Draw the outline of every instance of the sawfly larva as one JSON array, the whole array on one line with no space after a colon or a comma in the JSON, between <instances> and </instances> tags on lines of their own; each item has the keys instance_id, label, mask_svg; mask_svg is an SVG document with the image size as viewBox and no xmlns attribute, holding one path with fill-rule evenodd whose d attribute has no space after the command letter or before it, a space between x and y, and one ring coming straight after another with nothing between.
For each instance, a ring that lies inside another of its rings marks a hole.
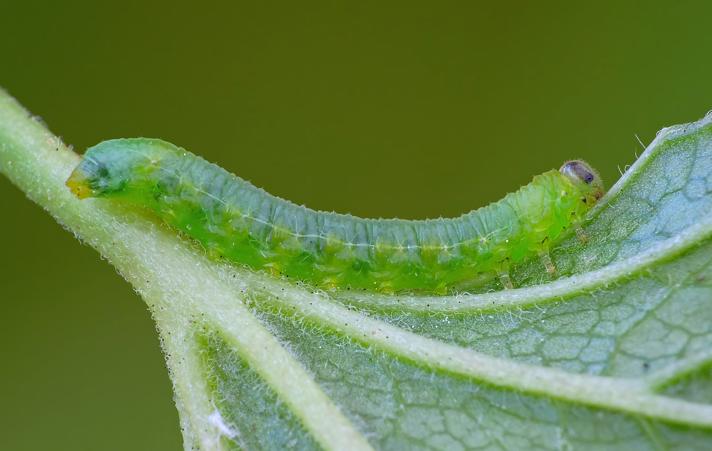
<instances>
[{"instance_id":1,"label":"sawfly larva","mask_svg":"<svg viewBox=\"0 0 712 451\"><path fill-rule=\"evenodd\" d=\"M551 170L534 177L532 181L499 201L455 218L422 220L366 219L343 214L316 211L273 196L204 159L162 140L139 138L105 141L89 149L66 183L79 198L96 197L117 199L150 210L165 222L201 243L211 255L221 257L235 263L280 274L323 288L363 289L384 292L444 293L467 290L499 276L505 288L512 288L508 274L509 266L538 255L550 273L556 271L548 256L548 249L560 240L564 231L579 224L586 213L604 193L603 185L596 172L580 159L567 162L557 171Z\"/></svg>"}]
</instances>

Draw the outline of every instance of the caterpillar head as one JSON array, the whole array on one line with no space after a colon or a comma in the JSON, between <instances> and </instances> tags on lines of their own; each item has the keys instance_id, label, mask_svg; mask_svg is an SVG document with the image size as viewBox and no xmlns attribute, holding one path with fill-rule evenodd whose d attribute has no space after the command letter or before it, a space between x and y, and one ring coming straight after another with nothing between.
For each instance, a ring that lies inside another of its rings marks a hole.
<instances>
[{"instance_id":1,"label":"caterpillar head","mask_svg":"<svg viewBox=\"0 0 712 451\"><path fill-rule=\"evenodd\" d=\"M599 200L603 195L605 191L603 183L597 172L589 164L582 160L571 160L563 164L560 169L560 173L567 177L581 191L584 196L584 202L592 204Z\"/></svg>"},{"instance_id":2,"label":"caterpillar head","mask_svg":"<svg viewBox=\"0 0 712 451\"><path fill-rule=\"evenodd\" d=\"M103 142L87 150L81 162L74 170L66 182L66 184L78 198L118 196L125 193L132 184L140 183L142 173L152 170L155 166L156 152L152 151L152 146L146 146L146 140L140 139L118 139Z\"/></svg>"}]
</instances>

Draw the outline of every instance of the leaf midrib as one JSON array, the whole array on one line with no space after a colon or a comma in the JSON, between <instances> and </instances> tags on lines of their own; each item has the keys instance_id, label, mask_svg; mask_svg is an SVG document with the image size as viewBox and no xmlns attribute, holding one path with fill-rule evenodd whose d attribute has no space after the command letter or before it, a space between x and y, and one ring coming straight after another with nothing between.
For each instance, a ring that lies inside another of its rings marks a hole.
<instances>
[{"instance_id":1,"label":"leaf midrib","mask_svg":"<svg viewBox=\"0 0 712 451\"><path fill-rule=\"evenodd\" d=\"M307 292L301 289L272 285L273 281L265 280L258 290L262 292L264 301L274 304L285 312L284 307L290 307L300 316L320 326L326 326L337 333L405 360L426 367L469 378L495 386L525 393L623 412L673 423L693 425L712 429L712 406L688 402L653 393L652 387L643 380L634 380L625 378L576 374L557 369L531 365L493 356L419 335L349 309L329 299L326 295ZM269 295L280 292L279 299Z\"/></svg>"}]
</instances>

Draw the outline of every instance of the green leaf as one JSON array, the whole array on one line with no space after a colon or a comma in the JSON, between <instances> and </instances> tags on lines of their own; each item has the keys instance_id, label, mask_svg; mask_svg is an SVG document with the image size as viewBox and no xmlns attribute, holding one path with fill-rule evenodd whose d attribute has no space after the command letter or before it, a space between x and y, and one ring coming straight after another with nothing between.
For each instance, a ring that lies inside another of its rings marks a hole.
<instances>
[{"instance_id":1,"label":"green leaf","mask_svg":"<svg viewBox=\"0 0 712 451\"><path fill-rule=\"evenodd\" d=\"M395 296L320 292L240 268L228 267L205 258L204 252L158 223L100 200L77 201L62 184L79 159L5 93L0 93L0 171L80 239L97 249L142 294L157 323L173 384L187 448L216 449L370 449L568 449L707 449L712 437L712 118L663 130L590 215L585 229L589 241L567 240L551 253L559 273L553 281L537 260L517 267L512 276L520 289L436 297Z\"/></svg>"}]
</instances>

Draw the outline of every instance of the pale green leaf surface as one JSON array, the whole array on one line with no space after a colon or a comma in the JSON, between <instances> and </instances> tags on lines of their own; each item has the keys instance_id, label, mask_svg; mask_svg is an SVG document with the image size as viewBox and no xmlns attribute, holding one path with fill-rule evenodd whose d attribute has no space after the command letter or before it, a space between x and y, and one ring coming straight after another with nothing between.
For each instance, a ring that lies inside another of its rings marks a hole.
<instances>
[{"instance_id":1,"label":"pale green leaf surface","mask_svg":"<svg viewBox=\"0 0 712 451\"><path fill-rule=\"evenodd\" d=\"M157 322L175 391L187 448L216 449L520 449L706 449L712 441L712 155L712 120L664 130L590 215L585 227L589 240L582 244L573 235L551 253L559 273L553 281L537 260L514 269L513 278L519 289L500 292L493 283L481 293L442 297L420 297L317 292L265 275L208 261L202 250L136 212L121 210L104 200L77 201L62 184L78 159L6 94L0 94L0 171L84 241L96 248L143 295Z\"/></svg>"}]
</instances>

